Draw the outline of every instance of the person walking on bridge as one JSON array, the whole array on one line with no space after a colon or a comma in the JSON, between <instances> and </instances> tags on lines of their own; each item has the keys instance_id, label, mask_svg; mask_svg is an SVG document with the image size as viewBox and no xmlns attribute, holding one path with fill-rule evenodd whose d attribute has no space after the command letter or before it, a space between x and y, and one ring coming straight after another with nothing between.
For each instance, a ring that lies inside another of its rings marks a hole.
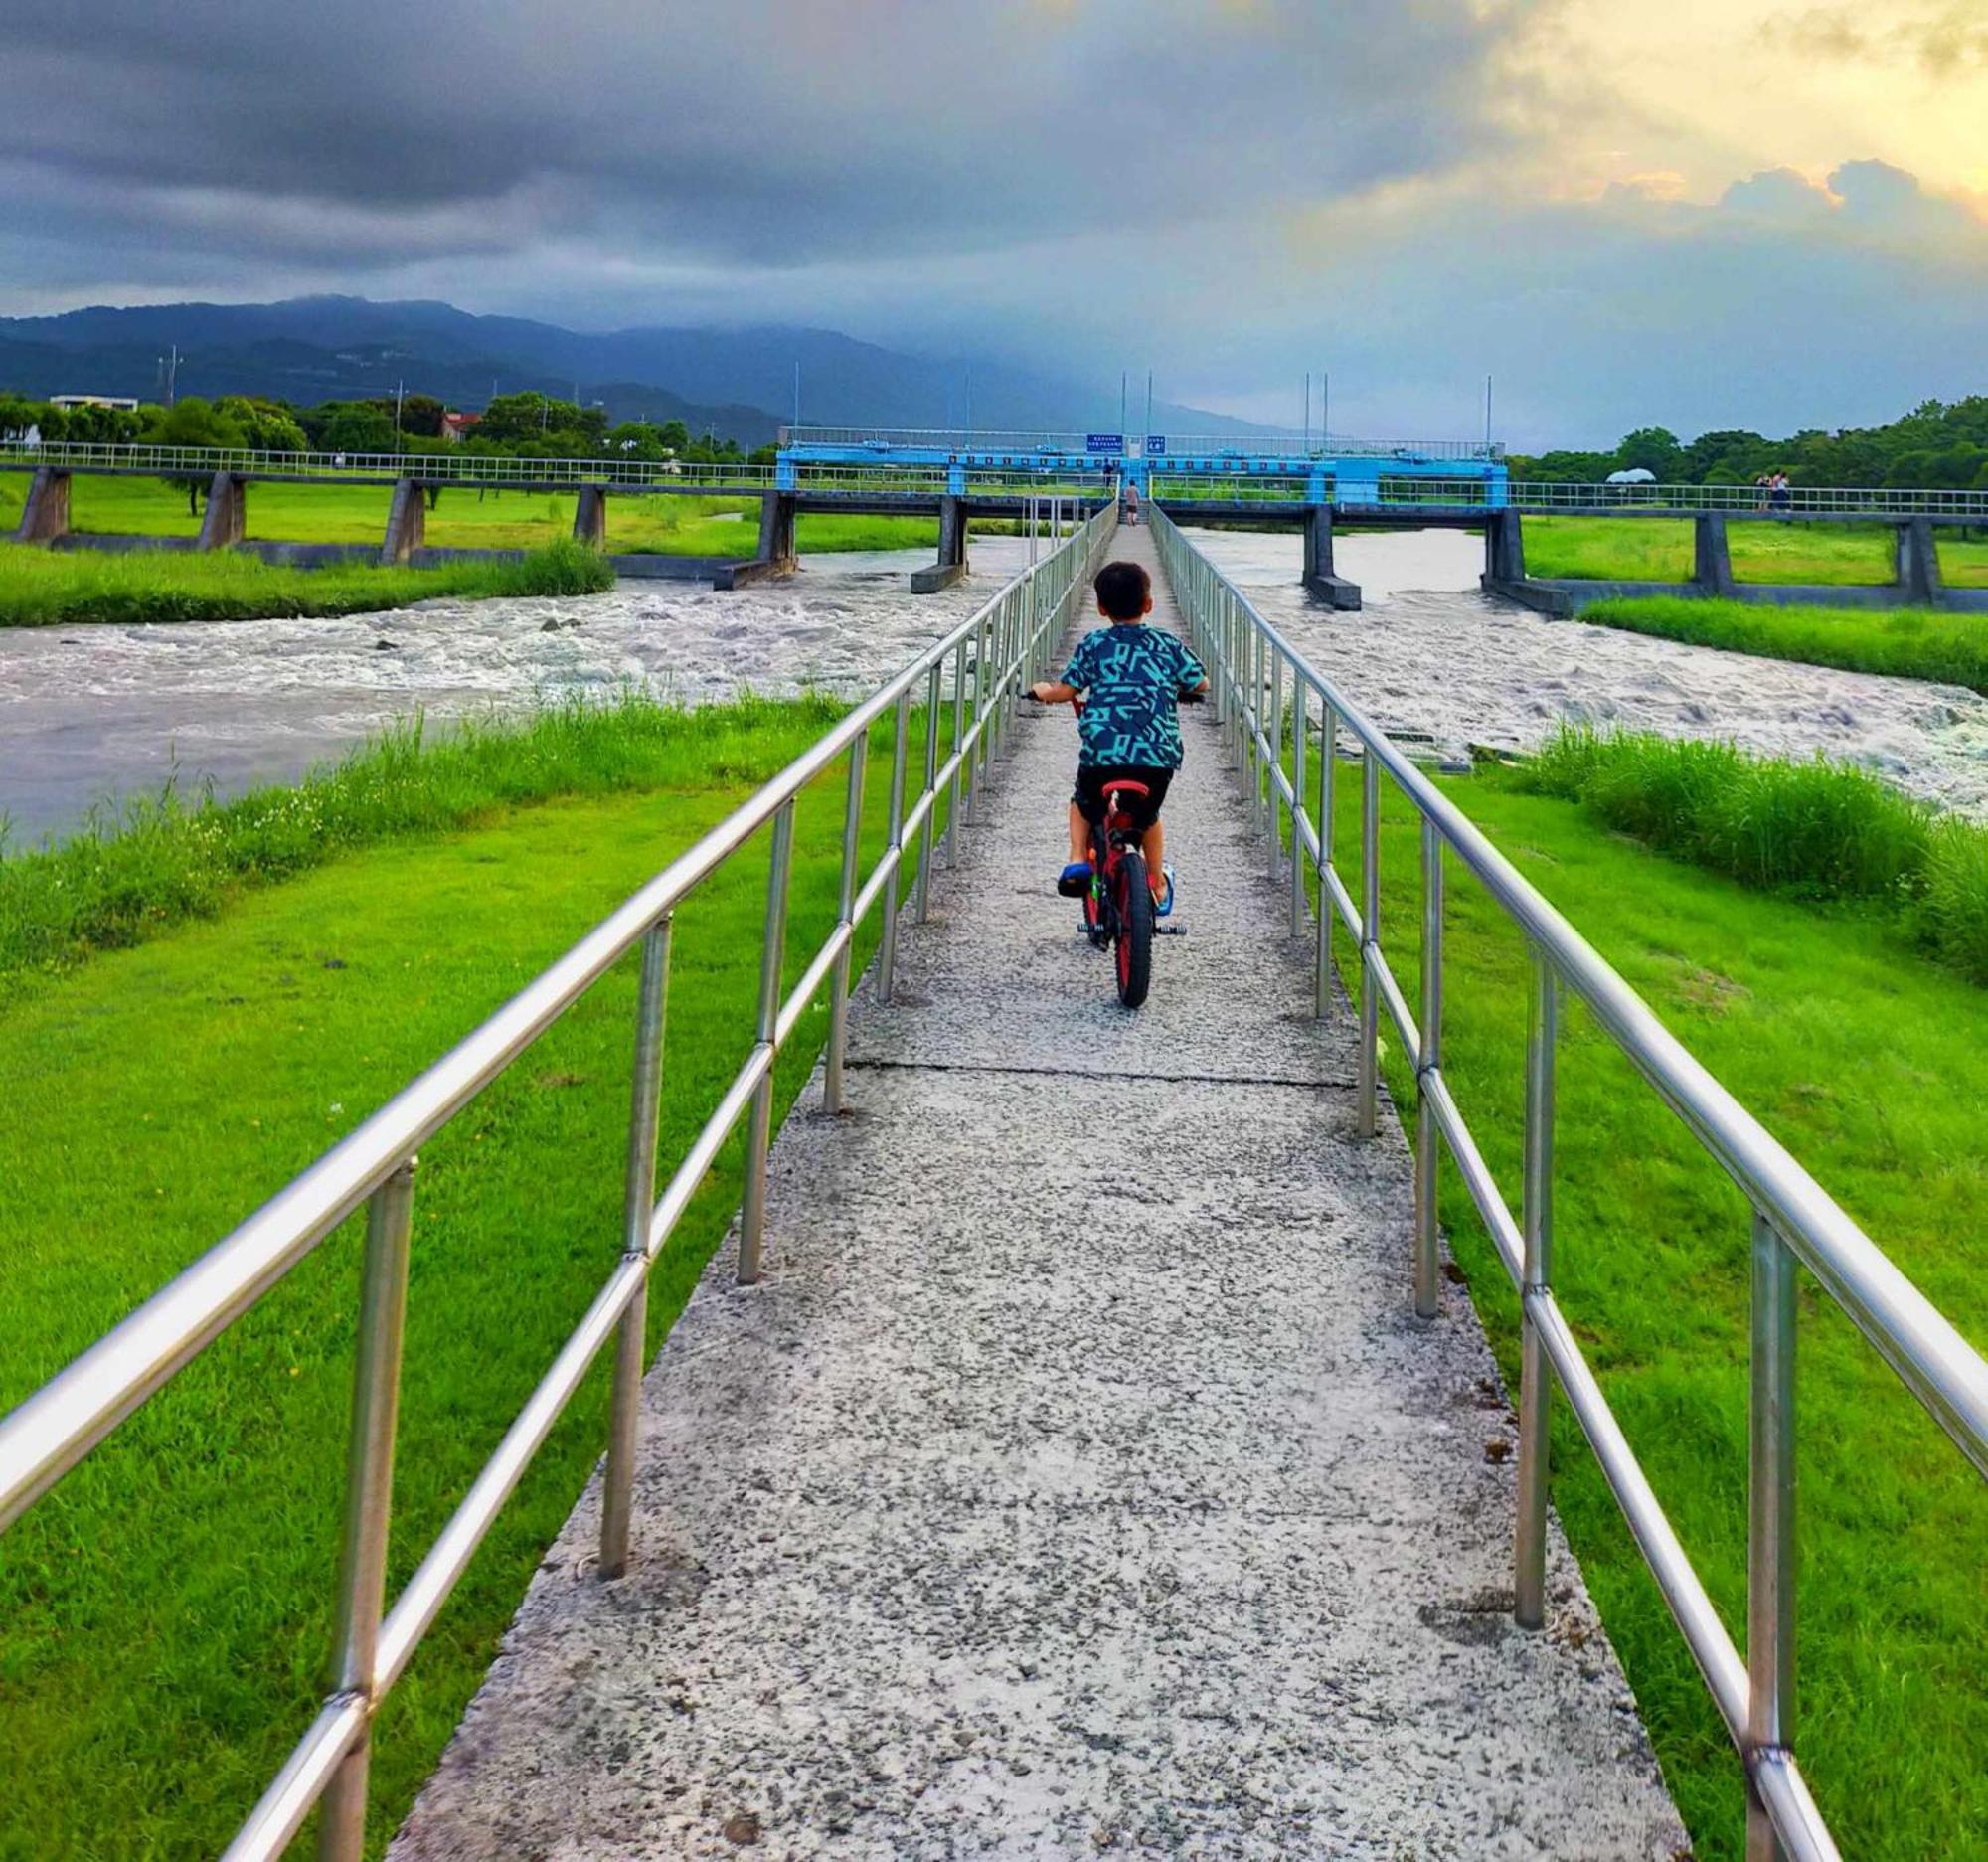
<instances>
[{"instance_id":1,"label":"person walking on bridge","mask_svg":"<svg viewBox=\"0 0 1988 1862\"><path fill-rule=\"evenodd\" d=\"M1123 483L1122 513L1123 521L1127 526L1136 526L1139 521L1139 494L1136 482L1128 477Z\"/></svg>"}]
</instances>

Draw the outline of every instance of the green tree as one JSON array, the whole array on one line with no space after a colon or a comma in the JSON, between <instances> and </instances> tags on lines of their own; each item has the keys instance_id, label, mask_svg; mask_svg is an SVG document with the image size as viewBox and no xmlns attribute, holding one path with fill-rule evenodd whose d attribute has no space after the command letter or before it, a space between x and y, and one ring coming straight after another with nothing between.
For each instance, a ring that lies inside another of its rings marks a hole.
<instances>
[{"instance_id":1,"label":"green tree","mask_svg":"<svg viewBox=\"0 0 1988 1862\"><path fill-rule=\"evenodd\" d=\"M395 448L395 435L391 416L372 403L347 403L336 406L321 423L317 443L321 450L346 453L392 453Z\"/></svg>"},{"instance_id":2,"label":"green tree","mask_svg":"<svg viewBox=\"0 0 1988 1862\"><path fill-rule=\"evenodd\" d=\"M1662 427L1653 426L1634 430L1623 437L1615 452L1615 469L1642 469L1651 472L1659 482L1677 483L1683 470L1684 454L1676 435Z\"/></svg>"},{"instance_id":3,"label":"green tree","mask_svg":"<svg viewBox=\"0 0 1988 1862\"><path fill-rule=\"evenodd\" d=\"M648 422L630 422L613 427L606 435L606 448L611 455L631 461L660 462L670 456L659 429Z\"/></svg>"}]
</instances>

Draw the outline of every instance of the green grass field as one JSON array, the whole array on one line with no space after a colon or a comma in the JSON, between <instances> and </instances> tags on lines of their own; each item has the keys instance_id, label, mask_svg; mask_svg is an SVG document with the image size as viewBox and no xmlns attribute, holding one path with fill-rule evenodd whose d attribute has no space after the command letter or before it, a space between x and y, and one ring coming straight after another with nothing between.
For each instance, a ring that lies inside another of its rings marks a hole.
<instances>
[{"instance_id":1,"label":"green grass field","mask_svg":"<svg viewBox=\"0 0 1988 1862\"><path fill-rule=\"evenodd\" d=\"M267 889L225 893L213 917L35 983L0 1011L0 1088L8 1097L0 1243L11 1293L0 1326L0 1410L30 1390L474 1025L822 729L823 707L804 703L695 722L638 767L604 759L592 773L637 790L557 798L517 811L493 802L462 832L401 835ZM175 1858L215 1853L311 1717L328 1645L353 1339L358 1224L350 1224L0 1543L0 1694L6 1698L9 1791L0 1857ZM391 1583L403 1582L617 1257L634 968L625 962L421 1155ZM537 1558L601 1449L604 1366L546 1448L383 1718L373 1779L381 1840L407 1805L476 1685ZM765 870L764 836L679 910L670 1000L661 1154L666 1174L751 1044ZM795 978L834 922L842 809L840 771L808 793L799 812L788 978ZM662 1260L650 1306L655 1338L675 1316L737 1202L735 1143ZM825 1027L825 1007L812 1015L778 1072L781 1108L793 1100ZM882 842L888 745L879 747L865 849L873 859ZM484 787L533 778L521 756Z\"/></svg>"},{"instance_id":2,"label":"green grass field","mask_svg":"<svg viewBox=\"0 0 1988 1862\"><path fill-rule=\"evenodd\" d=\"M1857 671L1920 678L1965 686L1988 695L1988 615L1921 609L1859 610L1800 606L1772 606L1685 596L1641 596L1603 599L1581 611L1580 621L1731 650Z\"/></svg>"},{"instance_id":3,"label":"green grass field","mask_svg":"<svg viewBox=\"0 0 1988 1862\"><path fill-rule=\"evenodd\" d=\"M1693 573L1693 526L1689 520L1532 517L1524 525L1527 566L1532 575L1550 578L1684 581ZM1852 586L1890 584L1896 577L1892 528L1757 522L1736 515L1727 527L1734 577L1740 582ZM1941 536L1939 550L1943 579L1953 587L1988 587L1988 542Z\"/></svg>"},{"instance_id":4,"label":"green grass field","mask_svg":"<svg viewBox=\"0 0 1988 1862\"><path fill-rule=\"evenodd\" d=\"M614 552L750 557L757 551L757 499L656 494L609 499L608 548ZM378 545L384 535L391 493L386 487L268 483L247 487L247 536L251 540ZM436 548L533 548L571 534L577 499L572 495L448 487L426 519L426 542ZM79 476L72 481L72 524L77 531L151 536L196 536L201 524L182 488L149 478ZM796 545L802 555L936 546L936 518L804 513L797 520ZM17 523L28 480L25 474L0 473L0 523L10 530Z\"/></svg>"},{"instance_id":5,"label":"green grass field","mask_svg":"<svg viewBox=\"0 0 1988 1862\"><path fill-rule=\"evenodd\" d=\"M821 707L759 708L749 726L550 726L550 741L470 754L391 807L365 782L314 810L354 833L283 832L267 810L222 837L268 886L201 892L190 923L111 918L62 971L10 944L40 977L1 1006L0 1248L11 1289L0 1324L0 1407L20 1397L384 1099L821 728ZM211 1854L312 1712L329 1632L358 1251L348 1228L0 1543L0 1655L13 1792L0 1858ZM1987 1345L1981 991L1918 957L1885 910L1790 901L1666 859L1490 770L1445 786L1973 1340ZM1977 1660L1988 1560L1988 1495L1813 1286L1804 1286L1801 1375L1803 1762L1849 1855L1988 1858L1988 1679ZM625 964L422 1156L393 1572L404 1578L616 1254L633 969ZM1571 1318L1687 1545L1737 1633L1744 1592L1745 1206L1579 1013L1571 1011L1562 1058L1557 1281ZM1556 1494L1704 1858L1740 1856L1738 1763L1564 1407L1555 1427ZM382 1833L406 1806L475 1685L533 1566L600 1448L603 1384L593 1377L384 1715L374 1783ZM755 851L680 914L666 1066L665 1168L749 1043L764 861ZM1517 1198L1526 965L1522 943L1468 879L1451 869L1445 1071L1499 1180ZM790 977L832 922L841 784L830 781L801 810ZM1515 1301L1453 1176L1444 1179L1444 1219L1509 1378L1516 1350ZM1413 1000L1416 838L1404 804L1383 811L1384 941ZM673 1316L734 1204L736 1155L716 1176L657 1276L652 1338ZM163 897L187 850L168 844L96 894L100 904ZM1338 837L1357 894L1357 782L1342 780ZM780 1076L783 1105L801 1079L819 1015ZM1391 1043L1389 1083L1405 1102L1411 1083Z\"/></svg>"},{"instance_id":6,"label":"green grass field","mask_svg":"<svg viewBox=\"0 0 1988 1862\"><path fill-rule=\"evenodd\" d=\"M1500 772L1442 785L1978 1347L1988 1347L1987 1153L1977 1107L1988 1100L1979 988L1922 960L1883 910L1792 902L1666 860ZM1801 1466L1800 1746L1806 1775L1847 1855L1898 1862L1988 1857L1988 1674L1976 1658L1988 1604L1988 1496L1981 1481L1814 1284L1803 1278L1798 1402ZM1743 1650L1748 1213L1744 1202L1580 1011L1564 1018L1557 1168L1556 1282L1570 1319L1686 1546ZM1555 1499L1622 1658L1703 1862L1738 1862L1744 1849L1739 1762L1565 1404L1554 1428ZM1445 952L1444 1072L1513 1209L1519 1208L1528 955L1500 911L1450 863ZM1459 1180L1444 1164L1441 1215L1511 1389L1517 1389L1517 1301ZM1382 813L1384 946L1411 1003L1417 992L1418 836L1405 802ZM1346 879L1358 897L1358 779L1340 782L1337 833ZM1386 1076L1399 1103L1412 1106L1412 1077L1383 1016Z\"/></svg>"},{"instance_id":7,"label":"green grass field","mask_svg":"<svg viewBox=\"0 0 1988 1862\"><path fill-rule=\"evenodd\" d=\"M311 570L278 567L229 553L61 551L0 543L0 627L112 622L211 622L299 615L326 616L395 608L441 596L473 598L593 593L614 586L613 570L595 553L570 539L539 544L519 562L452 563L425 570L347 565Z\"/></svg>"}]
</instances>

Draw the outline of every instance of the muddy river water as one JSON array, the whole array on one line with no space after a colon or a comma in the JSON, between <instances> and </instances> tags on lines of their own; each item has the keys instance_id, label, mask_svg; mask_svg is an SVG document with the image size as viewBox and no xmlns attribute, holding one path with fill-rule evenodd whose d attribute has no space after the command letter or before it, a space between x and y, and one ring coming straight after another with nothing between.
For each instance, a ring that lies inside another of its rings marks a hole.
<instances>
[{"instance_id":1,"label":"muddy river water","mask_svg":"<svg viewBox=\"0 0 1988 1862\"><path fill-rule=\"evenodd\" d=\"M917 648L964 618L1026 561L1021 539L976 539L970 580L936 596L911 596L905 581L924 551L812 559L792 581L723 595L693 585L627 582L608 595L454 603L340 619L0 631L0 807L14 848L72 829L93 805L156 790L169 779L231 793L257 781L287 779L415 710L437 720L574 692L603 694L630 680L695 703L746 689L775 692L813 682L856 693L878 682ZM1278 625L1384 725L1425 734L1446 751L1477 743L1523 747L1564 716L1721 738L1783 754L1821 750L1865 762L1911 791L1988 815L1988 703L1963 690L1765 661L1541 617L1475 592L1482 544L1453 532L1342 537L1338 568L1364 587L1364 610L1337 614L1302 592L1297 538L1220 532L1199 539Z\"/></svg>"}]
</instances>

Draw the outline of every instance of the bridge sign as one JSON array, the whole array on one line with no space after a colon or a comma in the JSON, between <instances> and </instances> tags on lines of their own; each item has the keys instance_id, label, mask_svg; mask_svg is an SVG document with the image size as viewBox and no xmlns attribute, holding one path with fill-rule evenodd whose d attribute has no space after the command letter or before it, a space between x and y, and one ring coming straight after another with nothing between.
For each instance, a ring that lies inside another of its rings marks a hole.
<instances>
[{"instance_id":1,"label":"bridge sign","mask_svg":"<svg viewBox=\"0 0 1988 1862\"><path fill-rule=\"evenodd\" d=\"M1124 437L1122 433L1109 433L1091 432L1086 435L1086 450L1093 454L1121 454L1124 450Z\"/></svg>"},{"instance_id":2,"label":"bridge sign","mask_svg":"<svg viewBox=\"0 0 1988 1862\"><path fill-rule=\"evenodd\" d=\"M1166 436L1159 434L1148 434L1145 440L1145 453L1147 457L1164 456L1167 451Z\"/></svg>"}]
</instances>

